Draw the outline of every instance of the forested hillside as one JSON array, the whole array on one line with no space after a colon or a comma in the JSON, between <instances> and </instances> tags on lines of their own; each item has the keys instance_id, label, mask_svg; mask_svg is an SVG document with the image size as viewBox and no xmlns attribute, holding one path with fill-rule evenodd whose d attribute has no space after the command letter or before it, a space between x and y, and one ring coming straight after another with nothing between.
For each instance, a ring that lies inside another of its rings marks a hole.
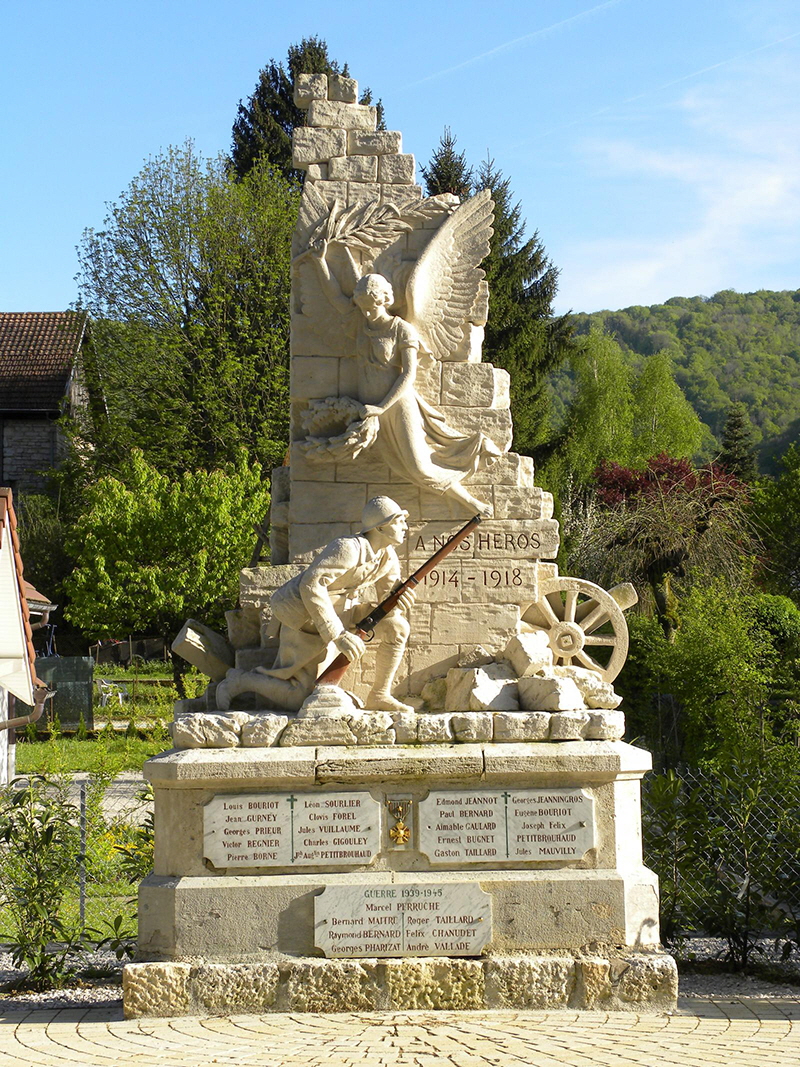
<instances>
[{"instance_id":1,"label":"forested hillside","mask_svg":"<svg viewBox=\"0 0 800 1067\"><path fill-rule=\"evenodd\" d=\"M743 401L747 406L756 434L762 470L774 472L776 460L800 432L800 291L761 291L747 295L724 289L712 297L672 298L662 305L629 307L622 310L574 315L577 333L587 333L592 325L601 326L615 338L636 370L645 356L667 349L674 360L676 378L701 419L720 441L730 401ZM556 395L562 399L570 393L570 383L563 377L555 382Z\"/></svg>"}]
</instances>

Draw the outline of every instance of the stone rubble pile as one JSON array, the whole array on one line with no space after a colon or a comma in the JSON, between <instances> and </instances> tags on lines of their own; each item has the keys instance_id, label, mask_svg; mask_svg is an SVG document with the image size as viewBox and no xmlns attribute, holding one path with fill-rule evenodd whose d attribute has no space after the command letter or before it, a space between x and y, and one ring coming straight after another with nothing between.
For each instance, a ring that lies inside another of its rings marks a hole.
<instances>
[{"instance_id":1,"label":"stone rubble pile","mask_svg":"<svg viewBox=\"0 0 800 1067\"><path fill-rule=\"evenodd\" d=\"M474 648L461 666L451 668L445 677L429 681L423 689L421 710L415 714L365 711L357 697L336 686L318 686L297 718L270 711L216 711L213 683L201 698L178 702L171 730L175 748L210 748L333 745L370 745L490 742L504 743L571 740L620 740L625 732L624 714L617 710L622 699L597 672L579 667L553 665L553 654L545 632L536 631L513 636L496 662L482 647Z\"/></svg>"}]
</instances>

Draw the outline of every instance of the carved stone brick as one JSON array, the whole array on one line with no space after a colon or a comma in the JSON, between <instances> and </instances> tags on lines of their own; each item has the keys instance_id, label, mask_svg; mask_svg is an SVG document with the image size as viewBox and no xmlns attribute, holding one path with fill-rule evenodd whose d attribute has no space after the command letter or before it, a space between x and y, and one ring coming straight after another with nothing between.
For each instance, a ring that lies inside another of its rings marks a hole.
<instances>
[{"instance_id":1,"label":"carved stone brick","mask_svg":"<svg viewBox=\"0 0 800 1067\"><path fill-rule=\"evenodd\" d=\"M327 163L331 158L345 155L347 151L347 135L345 129L312 129L308 127L297 127L293 134L293 167L302 169L311 164Z\"/></svg>"},{"instance_id":2,"label":"carved stone brick","mask_svg":"<svg viewBox=\"0 0 800 1067\"><path fill-rule=\"evenodd\" d=\"M398 154L396 155L383 155L379 157L379 182L384 183L413 184L415 180L415 157L410 154Z\"/></svg>"},{"instance_id":3,"label":"carved stone brick","mask_svg":"<svg viewBox=\"0 0 800 1067\"><path fill-rule=\"evenodd\" d=\"M368 133L357 130L349 131L348 140L348 154L353 155L376 155L395 154L401 152L401 134L396 131L377 131L373 133Z\"/></svg>"},{"instance_id":4,"label":"carved stone brick","mask_svg":"<svg viewBox=\"0 0 800 1067\"><path fill-rule=\"evenodd\" d=\"M339 128L347 130L357 130L374 131L377 123L377 112L374 106L361 105L336 101L313 100L309 106L308 115L308 123L309 127ZM345 151L336 154L344 155Z\"/></svg>"}]
</instances>

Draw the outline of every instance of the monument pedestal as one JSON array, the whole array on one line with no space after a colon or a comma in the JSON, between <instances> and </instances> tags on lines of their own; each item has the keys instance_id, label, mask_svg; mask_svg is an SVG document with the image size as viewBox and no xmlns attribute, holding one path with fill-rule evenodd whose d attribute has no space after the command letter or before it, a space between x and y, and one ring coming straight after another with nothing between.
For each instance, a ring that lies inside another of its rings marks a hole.
<instances>
[{"instance_id":1,"label":"monument pedestal","mask_svg":"<svg viewBox=\"0 0 800 1067\"><path fill-rule=\"evenodd\" d=\"M127 1015L199 1012L531 1007L595 1007L659 1011L674 1005L677 982L674 962L659 950L657 880L641 861L639 781L650 765L649 755L622 742L554 743L206 750L170 751L147 762L145 772L155 791L156 851L154 874L141 885L139 959L125 970L125 1006Z\"/></svg>"}]
</instances>

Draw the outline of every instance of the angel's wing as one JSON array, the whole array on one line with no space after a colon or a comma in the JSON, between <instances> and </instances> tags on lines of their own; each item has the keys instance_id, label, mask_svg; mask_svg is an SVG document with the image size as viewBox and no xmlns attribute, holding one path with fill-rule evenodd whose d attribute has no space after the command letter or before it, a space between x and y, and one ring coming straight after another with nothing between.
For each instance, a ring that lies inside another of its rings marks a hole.
<instances>
[{"instance_id":1,"label":"angel's wing","mask_svg":"<svg viewBox=\"0 0 800 1067\"><path fill-rule=\"evenodd\" d=\"M489 189L485 189L462 205L441 225L418 260L406 284L407 319L417 328L436 359L443 359L459 345L476 304L484 300L486 294L483 271L478 266L488 253L494 206Z\"/></svg>"}]
</instances>

